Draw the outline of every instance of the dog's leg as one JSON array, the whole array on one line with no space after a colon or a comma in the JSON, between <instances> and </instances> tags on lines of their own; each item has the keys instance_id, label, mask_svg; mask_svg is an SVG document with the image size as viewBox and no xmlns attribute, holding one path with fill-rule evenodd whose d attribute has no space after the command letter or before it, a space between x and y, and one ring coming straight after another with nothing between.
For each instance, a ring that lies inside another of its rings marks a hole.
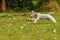
<instances>
[{"instance_id":1,"label":"dog's leg","mask_svg":"<svg viewBox=\"0 0 60 40\"><path fill-rule=\"evenodd\" d=\"M49 16L50 21L51 19L55 24L56 22L56 20L51 16Z\"/></svg>"},{"instance_id":2,"label":"dog's leg","mask_svg":"<svg viewBox=\"0 0 60 40\"><path fill-rule=\"evenodd\" d=\"M33 21L36 19L34 18L29 19L32 21Z\"/></svg>"},{"instance_id":3,"label":"dog's leg","mask_svg":"<svg viewBox=\"0 0 60 40\"><path fill-rule=\"evenodd\" d=\"M39 19L40 18L36 18L33 23L36 23Z\"/></svg>"}]
</instances>

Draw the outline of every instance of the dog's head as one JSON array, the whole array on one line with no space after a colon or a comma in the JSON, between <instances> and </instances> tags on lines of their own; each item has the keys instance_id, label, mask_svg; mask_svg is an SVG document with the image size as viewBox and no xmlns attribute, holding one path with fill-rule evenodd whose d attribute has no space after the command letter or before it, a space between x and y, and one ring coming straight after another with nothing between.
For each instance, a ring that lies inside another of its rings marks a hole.
<instances>
[{"instance_id":1,"label":"dog's head","mask_svg":"<svg viewBox=\"0 0 60 40\"><path fill-rule=\"evenodd\" d=\"M35 17L37 15L36 12L32 11L30 15L30 17Z\"/></svg>"}]
</instances>

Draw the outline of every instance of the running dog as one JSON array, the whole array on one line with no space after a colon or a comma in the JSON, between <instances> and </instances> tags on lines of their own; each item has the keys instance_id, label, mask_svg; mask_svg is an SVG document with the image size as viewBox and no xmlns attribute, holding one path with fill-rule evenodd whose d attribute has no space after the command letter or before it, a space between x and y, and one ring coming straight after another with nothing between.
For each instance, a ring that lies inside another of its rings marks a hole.
<instances>
[{"instance_id":1,"label":"running dog","mask_svg":"<svg viewBox=\"0 0 60 40\"><path fill-rule=\"evenodd\" d=\"M54 12L50 12L47 14L40 14L42 13L32 11L32 13L30 15L31 19L29 20L35 21L32 23L36 23L39 19L44 18L48 19L55 23L56 23L56 21L52 16L51 14L54 14Z\"/></svg>"}]
</instances>

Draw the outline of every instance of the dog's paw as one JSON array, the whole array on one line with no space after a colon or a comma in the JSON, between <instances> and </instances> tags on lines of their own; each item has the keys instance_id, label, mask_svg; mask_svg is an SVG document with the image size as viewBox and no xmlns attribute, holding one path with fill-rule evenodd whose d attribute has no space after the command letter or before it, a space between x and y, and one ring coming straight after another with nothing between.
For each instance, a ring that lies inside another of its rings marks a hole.
<instances>
[{"instance_id":1,"label":"dog's paw","mask_svg":"<svg viewBox=\"0 0 60 40\"><path fill-rule=\"evenodd\" d=\"M37 22L32 22L35 24Z\"/></svg>"},{"instance_id":2,"label":"dog's paw","mask_svg":"<svg viewBox=\"0 0 60 40\"><path fill-rule=\"evenodd\" d=\"M58 22L53 22L56 24Z\"/></svg>"}]
</instances>

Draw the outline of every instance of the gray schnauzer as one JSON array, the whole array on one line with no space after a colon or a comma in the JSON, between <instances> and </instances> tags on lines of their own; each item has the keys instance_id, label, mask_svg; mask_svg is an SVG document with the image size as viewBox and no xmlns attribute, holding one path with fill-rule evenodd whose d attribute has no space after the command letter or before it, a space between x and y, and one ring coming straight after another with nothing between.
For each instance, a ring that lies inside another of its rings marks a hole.
<instances>
[{"instance_id":1,"label":"gray schnauzer","mask_svg":"<svg viewBox=\"0 0 60 40\"><path fill-rule=\"evenodd\" d=\"M55 12L50 12L47 14L42 14L38 12L32 11L32 13L30 15L31 19L29 20L35 21L32 23L36 23L39 19L44 18L46 18L50 20L55 23L56 23L56 20L50 15L54 13Z\"/></svg>"}]
</instances>

